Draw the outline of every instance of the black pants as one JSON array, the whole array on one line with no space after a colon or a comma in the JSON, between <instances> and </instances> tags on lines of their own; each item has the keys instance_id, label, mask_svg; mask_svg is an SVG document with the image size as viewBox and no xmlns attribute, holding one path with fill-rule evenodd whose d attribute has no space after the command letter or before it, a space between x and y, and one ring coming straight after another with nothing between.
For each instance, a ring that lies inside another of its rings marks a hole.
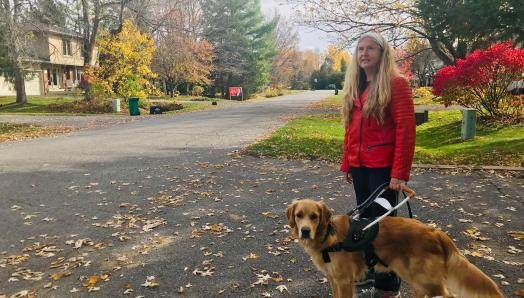
<instances>
[{"instance_id":1,"label":"black pants","mask_svg":"<svg viewBox=\"0 0 524 298\"><path fill-rule=\"evenodd\" d=\"M357 167L351 169L352 178L357 200L357 204L361 204L363 202L382 184L391 180L390 176L391 168L375 168ZM400 279L393 273L376 273L374 287L386 291L398 291L400 287ZM387 210L376 204L372 204L366 211L361 214L361 217L373 218L384 214ZM389 189L380 196L388 200L392 206L396 206L398 199L398 192ZM396 216L396 210L389 215L392 216Z\"/></svg>"}]
</instances>

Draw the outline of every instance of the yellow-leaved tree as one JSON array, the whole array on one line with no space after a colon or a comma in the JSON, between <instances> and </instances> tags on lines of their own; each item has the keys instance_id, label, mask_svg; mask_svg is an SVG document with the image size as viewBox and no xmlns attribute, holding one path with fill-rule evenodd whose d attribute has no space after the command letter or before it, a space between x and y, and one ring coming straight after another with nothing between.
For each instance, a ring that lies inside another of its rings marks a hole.
<instances>
[{"instance_id":1,"label":"yellow-leaved tree","mask_svg":"<svg viewBox=\"0 0 524 298\"><path fill-rule=\"evenodd\" d=\"M86 72L86 76L94 91L104 93L108 95L116 95L126 101L129 97L138 97L143 99L150 95L159 93L151 81L157 76L150 68L151 63L156 47L152 38L146 33L141 33L137 27L130 21L126 20L123 24L121 32L116 35L112 35L106 31L102 33L98 44L100 59L99 66L90 68Z\"/></svg>"},{"instance_id":2,"label":"yellow-leaved tree","mask_svg":"<svg viewBox=\"0 0 524 298\"><path fill-rule=\"evenodd\" d=\"M329 46L327 50L327 56L331 58L332 63L332 70L336 72L345 71L345 70L350 61L350 55L348 52L334 46Z\"/></svg>"}]
</instances>

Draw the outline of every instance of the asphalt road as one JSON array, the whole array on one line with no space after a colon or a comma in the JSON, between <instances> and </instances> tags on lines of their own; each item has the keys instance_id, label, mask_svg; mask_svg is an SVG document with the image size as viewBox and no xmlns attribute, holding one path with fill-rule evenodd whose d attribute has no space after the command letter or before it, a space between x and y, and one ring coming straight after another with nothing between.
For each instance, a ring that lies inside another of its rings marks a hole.
<instances>
[{"instance_id":1,"label":"asphalt road","mask_svg":"<svg viewBox=\"0 0 524 298\"><path fill-rule=\"evenodd\" d=\"M291 116L311 112L304 109L306 105L330 94L319 92L310 92L222 109L140 121L107 128L81 131L56 137L0 144L0 297L23 291L43 297L311 297L329 297L329 288L301 248L289 240L283 209L295 198L323 199L340 214L354 206L351 187L344 181L335 166L321 162L262 159L241 155L239 149L283 124ZM524 222L522 217L524 181L520 173L414 170L412 186L419 194L413 206L416 215L422 220L448 231L460 248L476 255L467 257L494 279L508 296L523 286L523 244L509 231L524 231Z\"/></svg>"}]
</instances>

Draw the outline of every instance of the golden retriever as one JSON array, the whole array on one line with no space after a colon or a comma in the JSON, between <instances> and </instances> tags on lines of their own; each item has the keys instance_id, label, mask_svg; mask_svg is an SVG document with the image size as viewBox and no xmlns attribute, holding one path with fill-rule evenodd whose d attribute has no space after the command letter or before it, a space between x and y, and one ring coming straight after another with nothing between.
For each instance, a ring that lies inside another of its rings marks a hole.
<instances>
[{"instance_id":1,"label":"golden retriever","mask_svg":"<svg viewBox=\"0 0 524 298\"><path fill-rule=\"evenodd\" d=\"M388 267L378 264L374 268L377 272L393 271L403 280L409 284L416 298L431 297L452 297L448 291L462 298L504 297L495 283L462 255L449 237L443 232L422 223L414 219L395 217L386 217L380 223L378 235L372 243L377 256L386 263ZM312 259L317 268L326 275L332 289L333 297L338 298L354 297L354 281L362 277L366 268L363 252L352 252L342 251L329 253L331 262L327 263L323 261L321 251L344 240L349 230L349 215L332 216L331 212L323 201L319 202L311 200L298 200L291 203L286 210L286 216L294 238L298 238L301 244ZM328 232L328 225L332 225L332 233L326 236Z\"/></svg>"}]
</instances>

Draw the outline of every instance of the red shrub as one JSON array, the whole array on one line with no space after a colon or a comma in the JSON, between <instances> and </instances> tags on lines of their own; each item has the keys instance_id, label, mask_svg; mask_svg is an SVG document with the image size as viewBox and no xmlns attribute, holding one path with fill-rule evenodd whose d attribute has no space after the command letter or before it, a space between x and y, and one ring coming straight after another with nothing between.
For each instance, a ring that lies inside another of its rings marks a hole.
<instances>
[{"instance_id":1,"label":"red shrub","mask_svg":"<svg viewBox=\"0 0 524 298\"><path fill-rule=\"evenodd\" d=\"M434 94L441 97L440 100L446 105L457 104L477 109L481 117L487 120L519 122L523 120L522 110L524 107L514 103L523 101L515 100L515 96L509 93L507 89L511 82L522 79L524 71L524 49L513 49L511 40L506 42L494 44L484 51L480 50L475 51L464 59L457 60L456 65L442 68L435 75L435 81L433 86Z\"/></svg>"}]
</instances>

